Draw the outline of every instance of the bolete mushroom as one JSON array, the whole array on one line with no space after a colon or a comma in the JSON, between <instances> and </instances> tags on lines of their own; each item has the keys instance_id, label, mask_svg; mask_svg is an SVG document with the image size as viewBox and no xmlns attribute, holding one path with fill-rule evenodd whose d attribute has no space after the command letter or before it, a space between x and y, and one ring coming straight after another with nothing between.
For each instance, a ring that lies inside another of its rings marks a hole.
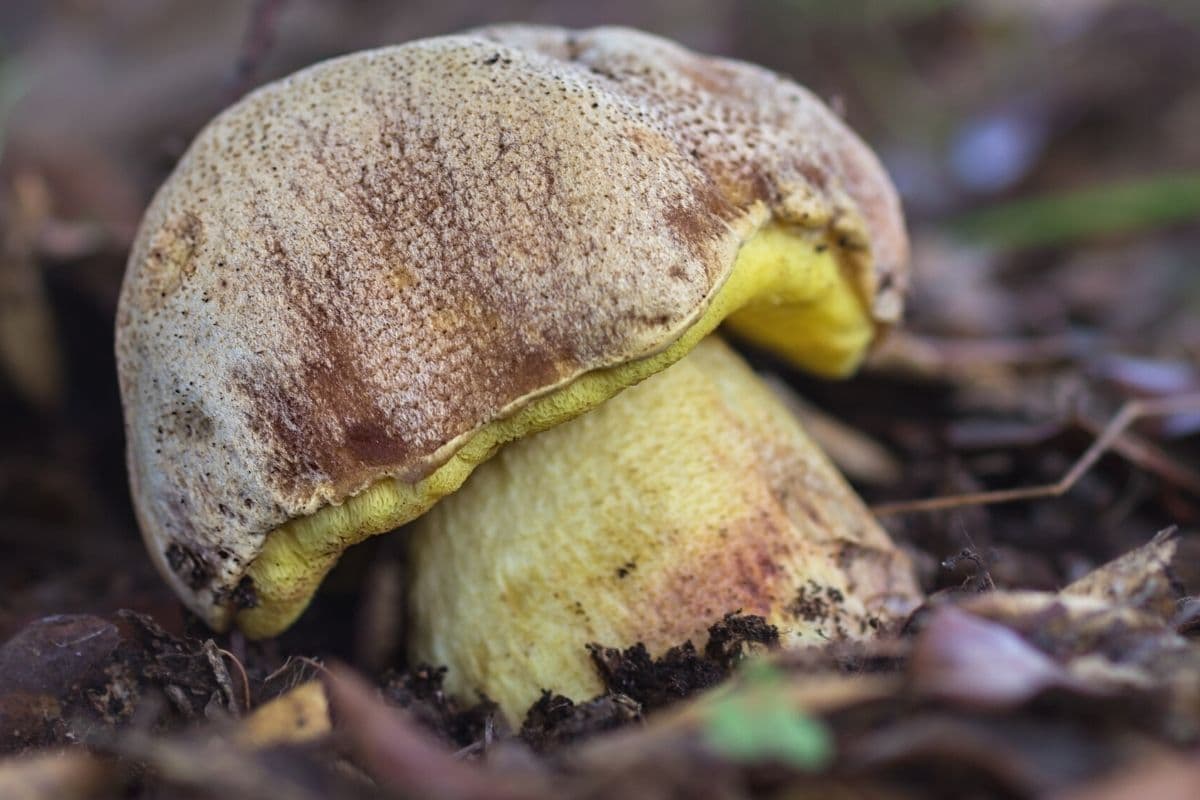
<instances>
[{"instance_id":1,"label":"bolete mushroom","mask_svg":"<svg viewBox=\"0 0 1200 800\"><path fill-rule=\"evenodd\" d=\"M845 375L858 364L878 329L898 319L905 282L906 242L896 193L870 150L809 92L772 72L739 62L699 56L665 40L625 29L567 30L517 26L420 41L330 60L256 91L219 116L199 134L146 213L129 262L118 314L116 342L134 504L146 542L161 571L190 608L219 630L235 622L251 637L278 634L302 612L325 573L348 546L419 517L505 444L580 416L680 359L724 320L736 334L821 374ZM724 385L759 395L745 371L717 349L671 375L661 385L694 384L703 397L670 396L672 405L714 404ZM790 427L778 447L782 464L806 446ZM702 420L778 412L688 410ZM678 446L704 438L692 429Z\"/></svg>"}]
</instances>

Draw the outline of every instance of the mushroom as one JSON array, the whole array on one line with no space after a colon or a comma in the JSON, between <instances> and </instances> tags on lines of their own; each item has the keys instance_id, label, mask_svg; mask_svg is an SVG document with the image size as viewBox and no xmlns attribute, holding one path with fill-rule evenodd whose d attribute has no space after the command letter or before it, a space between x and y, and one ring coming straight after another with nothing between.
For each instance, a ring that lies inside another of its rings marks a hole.
<instances>
[{"instance_id":1,"label":"mushroom","mask_svg":"<svg viewBox=\"0 0 1200 800\"><path fill-rule=\"evenodd\" d=\"M858 364L876 333L899 317L908 251L896 194L871 151L809 92L761 67L697 55L657 37L616 27L581 31L511 25L334 58L260 89L221 114L200 133L146 212L129 261L118 310L116 343L132 495L140 527L158 568L190 608L218 630L235 624L252 637L272 636L292 624L345 548L421 516L505 444L579 417L679 360L724 320L736 335L824 375L846 375ZM737 365L702 370L710 405L726 379L758 393ZM837 489L866 542L885 546L846 491ZM806 448L790 427L781 452ZM729 362L732 356L703 355L696 363Z\"/></svg>"}]
</instances>

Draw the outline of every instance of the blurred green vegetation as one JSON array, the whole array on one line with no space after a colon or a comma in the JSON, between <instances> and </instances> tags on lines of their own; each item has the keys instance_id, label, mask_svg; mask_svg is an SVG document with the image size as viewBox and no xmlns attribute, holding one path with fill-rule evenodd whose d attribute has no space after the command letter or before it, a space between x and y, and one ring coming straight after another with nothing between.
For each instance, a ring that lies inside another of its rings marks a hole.
<instances>
[{"instance_id":1,"label":"blurred green vegetation","mask_svg":"<svg viewBox=\"0 0 1200 800\"><path fill-rule=\"evenodd\" d=\"M1200 173L1149 178L1114 184L1103 184L1071 192L1020 199L982 209L952 220L948 225L951 230L979 243L1003 249L1066 245L1100 237L1147 231L1181 222L1200 220Z\"/></svg>"},{"instance_id":2,"label":"blurred green vegetation","mask_svg":"<svg viewBox=\"0 0 1200 800\"><path fill-rule=\"evenodd\" d=\"M737 687L714 700L706 716L704 731L705 741L718 753L728 758L742 762L777 761L802 770L817 770L827 765L833 758L835 750L832 736L823 722L795 710L787 695L787 682L778 669L764 662L751 661L744 666Z\"/></svg>"}]
</instances>

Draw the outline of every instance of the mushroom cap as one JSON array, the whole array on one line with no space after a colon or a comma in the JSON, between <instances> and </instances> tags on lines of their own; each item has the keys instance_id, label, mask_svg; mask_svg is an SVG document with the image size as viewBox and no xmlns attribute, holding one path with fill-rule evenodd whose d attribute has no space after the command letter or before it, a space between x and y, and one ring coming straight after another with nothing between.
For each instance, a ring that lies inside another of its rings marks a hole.
<instances>
[{"instance_id":1,"label":"mushroom cap","mask_svg":"<svg viewBox=\"0 0 1200 800\"><path fill-rule=\"evenodd\" d=\"M766 70L734 61L704 57L650 35L613 27L584 31L515 26L414 42L329 60L258 90L223 113L201 132L148 208L130 257L118 311L116 344L132 492L140 526L157 565L186 603L216 628L228 625L246 575L271 532L287 522L344 502L384 479L418 483L452 458L477 431L589 373L661 353L699 319L728 278L741 245L768 223L792 226L826 241L878 324L897 320L905 282L906 242L896 195L874 155L808 91Z\"/></svg>"}]
</instances>

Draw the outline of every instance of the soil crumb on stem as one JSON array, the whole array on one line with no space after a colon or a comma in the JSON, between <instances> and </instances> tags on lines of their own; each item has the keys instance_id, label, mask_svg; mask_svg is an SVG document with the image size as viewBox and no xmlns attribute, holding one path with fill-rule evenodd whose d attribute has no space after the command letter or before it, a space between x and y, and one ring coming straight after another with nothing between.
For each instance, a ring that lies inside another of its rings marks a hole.
<instances>
[{"instance_id":1,"label":"soil crumb on stem","mask_svg":"<svg viewBox=\"0 0 1200 800\"><path fill-rule=\"evenodd\" d=\"M605 693L586 702L578 703L547 690L528 712L520 733L525 741L539 753L642 718L643 713L662 708L716 685L728 678L748 647L777 648L779 641L778 630L761 617L732 612L708 628L709 639L701 652L690 640L669 649L661 658L653 658L641 642L624 649L610 648L594 643L587 647L606 689Z\"/></svg>"}]
</instances>

